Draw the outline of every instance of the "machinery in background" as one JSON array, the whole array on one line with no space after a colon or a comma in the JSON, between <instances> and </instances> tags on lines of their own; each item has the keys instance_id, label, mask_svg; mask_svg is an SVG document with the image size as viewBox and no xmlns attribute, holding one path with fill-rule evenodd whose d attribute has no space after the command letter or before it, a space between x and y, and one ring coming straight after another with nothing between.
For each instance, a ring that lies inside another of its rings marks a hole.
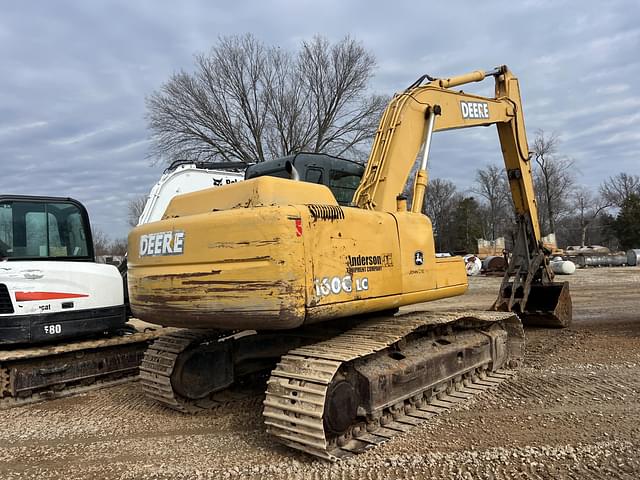
<instances>
[{"instance_id":1,"label":"machinery in background","mask_svg":"<svg viewBox=\"0 0 640 480\"><path fill-rule=\"evenodd\" d=\"M505 368L518 367L524 355L522 321L565 327L571 320L571 301L566 283L556 283L541 241L518 81L504 65L489 72L478 71L444 80L424 76L391 100L381 120L366 168L350 203L325 181L315 184L263 175L230 185L173 197L161 220L136 227L129 236L131 308L136 316L159 325L187 328L159 339L150 346L141 364L141 380L147 395L176 410L191 412L214 406L217 394L271 367L264 404L264 419L268 432L286 445L332 461L358 453L418 424L451 405L507 378ZM431 221L421 213L427 181L427 163L433 131L492 125L497 127L518 222L518 237L492 312L411 313L394 315L398 307L463 294L468 286L462 258L436 256ZM495 77L495 97L487 98L453 89L489 77ZM416 158L420 157L410 210L402 193ZM293 180L305 180L312 166L301 172L297 160L284 162L284 169ZM341 164L319 170L345 174Z\"/></svg>"},{"instance_id":2,"label":"machinery in background","mask_svg":"<svg viewBox=\"0 0 640 480\"><path fill-rule=\"evenodd\" d=\"M289 178L297 175L298 179L306 182L327 185L335 194L340 204L348 205L352 198L364 171L364 166L360 163L326 154L305 152L300 152L293 155L276 158L256 164L237 162L201 162L179 161L173 162L163 173L160 180L151 188L137 226L161 220L170 202L175 196L215 187L219 187L262 176Z\"/></svg>"},{"instance_id":3,"label":"machinery in background","mask_svg":"<svg viewBox=\"0 0 640 480\"><path fill-rule=\"evenodd\" d=\"M0 267L0 345L20 343L36 343L71 339L104 332L111 333L123 328L127 322L120 275L114 266L96 263L88 215L83 205L71 198L15 196L2 195L0 199L0 259L4 260Z\"/></svg>"},{"instance_id":4,"label":"machinery in background","mask_svg":"<svg viewBox=\"0 0 640 480\"><path fill-rule=\"evenodd\" d=\"M121 275L115 266L96 263L88 214L83 205L71 198L0 195L0 407L36 400L45 396L61 396L96 383L105 383L136 375L142 354L150 340L158 336L158 331L141 333L128 323Z\"/></svg>"},{"instance_id":5,"label":"machinery in background","mask_svg":"<svg viewBox=\"0 0 640 480\"><path fill-rule=\"evenodd\" d=\"M594 245L596 246L568 246L561 255L564 260L573 262L577 268L593 267L613 267L630 265L629 260L633 260L627 253L622 251L616 252L611 252L609 248L602 246Z\"/></svg>"},{"instance_id":6,"label":"machinery in background","mask_svg":"<svg viewBox=\"0 0 640 480\"><path fill-rule=\"evenodd\" d=\"M137 225L139 225L160 220L166 209L171 199L177 195L213 187L228 185L243 180L244 176L244 171L249 164L238 162L225 162L221 163L205 162L175 161L165 169L159 181L152 187Z\"/></svg>"},{"instance_id":7,"label":"machinery in background","mask_svg":"<svg viewBox=\"0 0 640 480\"><path fill-rule=\"evenodd\" d=\"M148 328L141 334L128 320L131 316L128 304L126 257L117 267L96 262L88 213L81 203L71 198L3 195L0 199L0 331L0 408L38 400L47 397L58 397L117 380L130 378L135 375L148 342L158 336L160 332ZM244 180L247 163L177 162L171 164L151 189L138 225L159 220L173 197L185 193L232 184ZM361 164L321 154L301 153L286 158L270 160L246 170L250 178L260 175L289 176L287 165L301 171L307 181L330 184L338 197L350 201L364 169ZM337 177L330 165L346 165L345 174Z\"/></svg>"}]
</instances>

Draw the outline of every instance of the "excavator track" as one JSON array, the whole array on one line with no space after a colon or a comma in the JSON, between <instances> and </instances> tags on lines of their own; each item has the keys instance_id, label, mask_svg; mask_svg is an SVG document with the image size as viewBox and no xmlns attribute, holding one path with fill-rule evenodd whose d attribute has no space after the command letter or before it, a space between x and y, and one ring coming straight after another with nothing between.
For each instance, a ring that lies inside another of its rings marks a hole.
<instances>
[{"instance_id":1,"label":"excavator track","mask_svg":"<svg viewBox=\"0 0 640 480\"><path fill-rule=\"evenodd\" d=\"M284 356L273 371L268 383L263 413L268 432L276 437L281 443L323 459L334 461L363 452L376 445L381 444L484 390L495 387L515 373L507 368L519 366L523 359L524 336L520 320L514 314L475 312L464 314L421 313L403 316L374 319L331 339L293 350ZM405 398L400 398L388 405L374 416L358 413L358 419L339 435L328 433L326 414L329 393L334 382L344 367L359 359L365 360L403 340L410 334L419 330L452 327L475 329L498 323L507 331L509 355L502 366L486 362L452 376L445 376Z\"/></svg>"},{"instance_id":2,"label":"excavator track","mask_svg":"<svg viewBox=\"0 0 640 480\"><path fill-rule=\"evenodd\" d=\"M0 351L0 410L73 395L134 380L136 378L143 353L151 341L168 332L171 329L154 329L154 330L100 339L85 340L57 345L36 346Z\"/></svg>"},{"instance_id":3,"label":"excavator track","mask_svg":"<svg viewBox=\"0 0 640 480\"><path fill-rule=\"evenodd\" d=\"M232 402L245 399L251 395L249 393L228 388L221 391L212 393L201 399L192 399L186 398L177 393L172 385L171 378L180 354L192 346L207 342L217 342L229 336L229 332L209 331L180 330L164 336L154 341L145 352L141 363L139 377L145 395L166 407L182 412L191 414L214 409Z\"/></svg>"}]
</instances>

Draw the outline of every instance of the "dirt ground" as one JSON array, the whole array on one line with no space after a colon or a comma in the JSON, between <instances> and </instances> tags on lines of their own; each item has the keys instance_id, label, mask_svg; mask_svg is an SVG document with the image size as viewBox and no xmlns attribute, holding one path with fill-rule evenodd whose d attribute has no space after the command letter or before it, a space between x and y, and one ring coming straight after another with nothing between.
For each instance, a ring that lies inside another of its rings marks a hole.
<instances>
[{"instance_id":1,"label":"dirt ground","mask_svg":"<svg viewBox=\"0 0 640 480\"><path fill-rule=\"evenodd\" d=\"M146 478L331 478L354 479L398 478L576 478L640 478L640 267L581 270L569 277L574 305L574 326L564 330L527 329L526 364L517 377L447 413L360 456L332 465L276 444L263 432L259 394L210 413L188 416L158 406L145 399L137 382L116 386L65 399L0 411L0 478L76 479L93 478L141 479ZM454 306L484 309L492 302L499 284L499 278L472 278L468 295L419 306L424 309L443 310Z\"/></svg>"}]
</instances>

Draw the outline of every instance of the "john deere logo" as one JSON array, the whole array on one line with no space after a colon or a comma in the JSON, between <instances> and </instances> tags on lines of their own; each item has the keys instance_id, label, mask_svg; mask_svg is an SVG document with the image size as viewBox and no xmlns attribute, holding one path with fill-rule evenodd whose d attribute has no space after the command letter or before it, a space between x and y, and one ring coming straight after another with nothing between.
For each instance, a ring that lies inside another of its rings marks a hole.
<instances>
[{"instance_id":1,"label":"john deere logo","mask_svg":"<svg viewBox=\"0 0 640 480\"><path fill-rule=\"evenodd\" d=\"M140 256L153 256L176 255L180 255L184 253L184 243L185 235L184 231L173 231L171 232L161 232L141 235L140 239L139 250Z\"/></svg>"},{"instance_id":2,"label":"john deere logo","mask_svg":"<svg viewBox=\"0 0 640 480\"><path fill-rule=\"evenodd\" d=\"M489 110L487 102L469 102L461 101L460 103L462 115L463 119L489 119Z\"/></svg>"},{"instance_id":3,"label":"john deere logo","mask_svg":"<svg viewBox=\"0 0 640 480\"><path fill-rule=\"evenodd\" d=\"M414 261L416 265L422 265L424 262L424 256L422 251L416 251L414 257Z\"/></svg>"}]
</instances>

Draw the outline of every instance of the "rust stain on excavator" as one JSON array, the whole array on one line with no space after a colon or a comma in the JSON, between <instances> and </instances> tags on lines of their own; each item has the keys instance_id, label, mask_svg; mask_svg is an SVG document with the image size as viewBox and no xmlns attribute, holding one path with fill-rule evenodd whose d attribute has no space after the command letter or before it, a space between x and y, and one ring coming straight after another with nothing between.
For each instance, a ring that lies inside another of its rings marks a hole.
<instances>
[{"instance_id":1,"label":"rust stain on excavator","mask_svg":"<svg viewBox=\"0 0 640 480\"><path fill-rule=\"evenodd\" d=\"M285 290L289 283L279 281L269 282L256 282L234 281L201 281L195 280L191 281L187 280L182 282L183 285L205 285L211 287L219 284L219 288L207 288L206 291L211 292L218 292L237 291L237 289L246 290L253 290L257 291L264 290L269 290L274 288L280 290Z\"/></svg>"},{"instance_id":2,"label":"rust stain on excavator","mask_svg":"<svg viewBox=\"0 0 640 480\"><path fill-rule=\"evenodd\" d=\"M220 274L222 270L212 270L208 272L198 272L188 273L174 274L154 275L146 276L144 281L164 281L168 279L175 279L195 277L201 277Z\"/></svg>"},{"instance_id":3,"label":"rust stain on excavator","mask_svg":"<svg viewBox=\"0 0 640 480\"><path fill-rule=\"evenodd\" d=\"M255 328L258 324L263 329L274 329L291 328L302 323L304 316L295 300L304 297L304 289L299 285L286 281L260 282L227 281L192 285L188 281L179 286L175 285L167 288L160 288L150 285L143 289L138 288L135 312L142 315L152 314L162 323L195 328ZM218 283L218 287L210 285Z\"/></svg>"},{"instance_id":4,"label":"rust stain on excavator","mask_svg":"<svg viewBox=\"0 0 640 480\"><path fill-rule=\"evenodd\" d=\"M285 310L252 310L250 317L246 315L239 315L235 312L229 312L219 311L215 313L216 326L212 326L210 317L197 308L185 308L179 312L189 319L184 320L176 316L175 308L155 307L148 309L141 307L140 314L153 314L160 325L173 325L180 328L207 328L242 329L255 329L255 325L260 325L260 330L272 330L289 329L293 325L298 325L297 316Z\"/></svg>"},{"instance_id":5,"label":"rust stain on excavator","mask_svg":"<svg viewBox=\"0 0 640 480\"><path fill-rule=\"evenodd\" d=\"M275 238L271 240L242 241L220 242L212 242L207 244L208 248L214 248L218 249L227 248L234 248L238 246L242 246L263 247L273 245L278 245L280 241L280 238Z\"/></svg>"},{"instance_id":6,"label":"rust stain on excavator","mask_svg":"<svg viewBox=\"0 0 640 480\"><path fill-rule=\"evenodd\" d=\"M226 259L218 260L214 263L226 264L227 263L247 263L261 261L273 261L273 258L269 256L258 256L256 257L244 258Z\"/></svg>"},{"instance_id":7,"label":"rust stain on excavator","mask_svg":"<svg viewBox=\"0 0 640 480\"><path fill-rule=\"evenodd\" d=\"M178 300L182 302L189 302L196 301L200 300L201 296L190 296L182 295L180 291L175 292L167 291L163 294L147 295L138 295L137 298L140 302L147 304L168 304L174 302Z\"/></svg>"}]
</instances>

